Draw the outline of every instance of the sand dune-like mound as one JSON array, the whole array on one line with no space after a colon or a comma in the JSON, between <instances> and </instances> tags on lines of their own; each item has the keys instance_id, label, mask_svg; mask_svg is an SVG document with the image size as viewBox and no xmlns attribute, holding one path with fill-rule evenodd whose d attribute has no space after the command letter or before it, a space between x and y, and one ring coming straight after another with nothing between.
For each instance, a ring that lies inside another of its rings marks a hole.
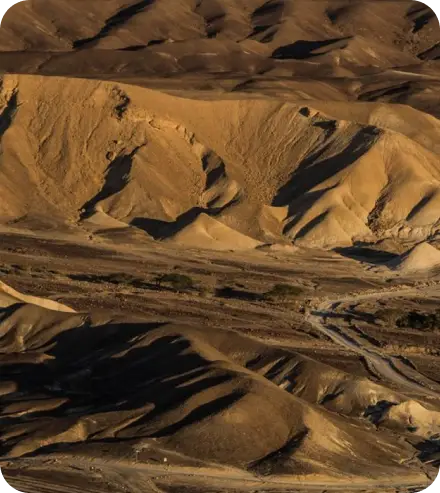
<instances>
[{"instance_id":1,"label":"sand dune-like mound","mask_svg":"<svg viewBox=\"0 0 440 493\"><path fill-rule=\"evenodd\" d=\"M351 111L337 105L329 106L329 114L313 107L281 102L276 99L199 101L179 98L132 86L86 80L6 75L1 91L3 132L2 136L0 221L16 224L47 221L56 224L95 223L95 229L135 226L157 240L173 238L196 247L196 237L201 240L200 248L245 248L288 239L304 246L324 248L349 245L358 240L371 242L389 236L419 241L433 235L440 227L438 212L440 205L440 159L436 145L440 130L433 118L411 109L416 124L399 125L409 115L406 107L393 107L388 113L385 105L369 108L362 105ZM426 139L419 124L427 127Z\"/></svg>"},{"instance_id":2,"label":"sand dune-like mound","mask_svg":"<svg viewBox=\"0 0 440 493\"><path fill-rule=\"evenodd\" d=\"M401 271L402 273L433 270L432 269L440 267L440 252L438 249L426 242L423 242L410 249L410 250L400 256L397 260L393 260L390 266L395 269Z\"/></svg>"},{"instance_id":3,"label":"sand dune-like mound","mask_svg":"<svg viewBox=\"0 0 440 493\"><path fill-rule=\"evenodd\" d=\"M74 312L76 311L67 306L51 300L33 296L20 293L0 280L0 307L7 307L17 303L26 303L36 305L51 310L63 312Z\"/></svg>"},{"instance_id":4,"label":"sand dune-like mound","mask_svg":"<svg viewBox=\"0 0 440 493\"><path fill-rule=\"evenodd\" d=\"M252 249L261 244L261 243L225 225L213 218L205 214L201 214L188 226L184 228L173 236L170 241L187 246L199 248L206 248L218 250L243 250Z\"/></svg>"},{"instance_id":5,"label":"sand dune-like mound","mask_svg":"<svg viewBox=\"0 0 440 493\"><path fill-rule=\"evenodd\" d=\"M127 224L112 217L100 210L96 210L83 219L83 224L91 228L98 230L115 230L123 228L127 228Z\"/></svg>"},{"instance_id":6,"label":"sand dune-like mound","mask_svg":"<svg viewBox=\"0 0 440 493\"><path fill-rule=\"evenodd\" d=\"M228 465L266 474L308 475L318 473L338 477L342 474L360 478L373 472L379 477L408 468L401 463L415 453L409 444L404 445L387 430L419 416L430 420L420 432L420 436L429 436L438 431L439 419L420 404L411 404L406 397L361 378L350 375L286 349L275 348L226 330L208 332L203 328L166 323L129 322L109 316L59 313L32 305L19 305L3 313L0 320L2 377L7 381L15 382L20 390L20 402L15 399L14 384L3 391L1 415L6 418L0 437L5 456L16 457L31 453L37 454L62 447L63 454L77 446L90 446L105 441L107 453L117 459L122 452L126 457L128 445L139 461L166 456L175 466L190 461ZM397 407L387 418L385 401ZM372 415L378 428L374 431L369 420ZM347 469L346 451L350 449L350 465ZM16 355L11 361L7 355L12 352ZM17 365L23 370L16 374Z\"/></svg>"}]
</instances>

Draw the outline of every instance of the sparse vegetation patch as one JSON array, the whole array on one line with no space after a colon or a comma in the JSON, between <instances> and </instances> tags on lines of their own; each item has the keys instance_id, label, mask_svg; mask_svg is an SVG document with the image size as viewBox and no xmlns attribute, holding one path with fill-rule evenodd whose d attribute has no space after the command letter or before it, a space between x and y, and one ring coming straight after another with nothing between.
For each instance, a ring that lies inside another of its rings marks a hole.
<instances>
[{"instance_id":1,"label":"sparse vegetation patch","mask_svg":"<svg viewBox=\"0 0 440 493\"><path fill-rule=\"evenodd\" d=\"M440 329L440 309L438 309L434 312L430 313L422 313L416 310L406 311L399 309L390 309L379 310L376 314L377 318L390 325L395 327L416 329L421 330L433 330Z\"/></svg>"},{"instance_id":2,"label":"sparse vegetation patch","mask_svg":"<svg viewBox=\"0 0 440 493\"><path fill-rule=\"evenodd\" d=\"M160 287L164 286L172 289L179 292L189 291L195 289L196 286L194 280L190 277L184 274L174 273L159 275L155 280L155 284Z\"/></svg>"},{"instance_id":3,"label":"sparse vegetation patch","mask_svg":"<svg viewBox=\"0 0 440 493\"><path fill-rule=\"evenodd\" d=\"M303 289L300 287L282 283L280 284L275 284L272 289L268 291L263 295L266 300L278 300L295 298L303 293Z\"/></svg>"}]
</instances>

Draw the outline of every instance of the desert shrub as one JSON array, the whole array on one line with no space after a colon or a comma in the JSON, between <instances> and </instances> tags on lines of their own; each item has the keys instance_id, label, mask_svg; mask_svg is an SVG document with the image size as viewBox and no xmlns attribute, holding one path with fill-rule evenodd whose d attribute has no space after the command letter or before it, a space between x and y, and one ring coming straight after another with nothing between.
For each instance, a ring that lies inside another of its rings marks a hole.
<instances>
[{"instance_id":1,"label":"desert shrub","mask_svg":"<svg viewBox=\"0 0 440 493\"><path fill-rule=\"evenodd\" d=\"M170 273L158 276L155 280L156 285L161 286L165 285L176 291L186 291L191 290L195 288L195 284L192 278L186 275L177 273Z\"/></svg>"},{"instance_id":2,"label":"desert shrub","mask_svg":"<svg viewBox=\"0 0 440 493\"><path fill-rule=\"evenodd\" d=\"M14 270L16 274L27 274L31 273L33 269L32 268L30 265L26 265L12 264L11 266Z\"/></svg>"},{"instance_id":3,"label":"desert shrub","mask_svg":"<svg viewBox=\"0 0 440 493\"><path fill-rule=\"evenodd\" d=\"M432 313L422 313L414 310L406 312L400 309L387 308L387 309L380 310L376 313L376 317L394 327L418 329L419 330L427 330L440 329L440 309Z\"/></svg>"},{"instance_id":4,"label":"desert shrub","mask_svg":"<svg viewBox=\"0 0 440 493\"><path fill-rule=\"evenodd\" d=\"M101 276L102 279L110 283L115 284L121 284L132 285L140 281L141 280L132 275L125 273L113 273L105 276Z\"/></svg>"},{"instance_id":5,"label":"desert shrub","mask_svg":"<svg viewBox=\"0 0 440 493\"><path fill-rule=\"evenodd\" d=\"M9 274L13 272L13 268L9 265L5 264L1 264L0 267L0 273L3 274Z\"/></svg>"},{"instance_id":6,"label":"desert shrub","mask_svg":"<svg viewBox=\"0 0 440 493\"><path fill-rule=\"evenodd\" d=\"M275 284L272 289L264 293L264 299L283 299L295 297L300 295L303 293L303 289L300 287L287 284Z\"/></svg>"},{"instance_id":7,"label":"desert shrub","mask_svg":"<svg viewBox=\"0 0 440 493\"><path fill-rule=\"evenodd\" d=\"M144 287L145 281L142 279L127 273L112 273L110 274L69 274L68 277L73 280L78 281L83 281L87 282L100 284L101 283L109 283L117 285L129 286L136 287Z\"/></svg>"},{"instance_id":8,"label":"desert shrub","mask_svg":"<svg viewBox=\"0 0 440 493\"><path fill-rule=\"evenodd\" d=\"M398 327L407 327L415 329L423 330L427 330L440 329L440 309L435 312L426 314L415 311L411 311L406 313L395 321Z\"/></svg>"}]
</instances>

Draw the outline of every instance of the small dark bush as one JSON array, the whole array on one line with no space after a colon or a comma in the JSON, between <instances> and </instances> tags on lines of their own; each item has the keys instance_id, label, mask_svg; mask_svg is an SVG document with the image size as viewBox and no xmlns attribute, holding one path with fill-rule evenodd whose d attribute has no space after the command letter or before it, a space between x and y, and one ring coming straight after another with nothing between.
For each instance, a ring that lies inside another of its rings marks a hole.
<instances>
[{"instance_id":1,"label":"small dark bush","mask_svg":"<svg viewBox=\"0 0 440 493\"><path fill-rule=\"evenodd\" d=\"M70 279L77 281L83 281L93 283L109 283L117 285L122 285L136 287L145 287L145 281L142 279L126 273L113 273L109 274L69 274Z\"/></svg>"},{"instance_id":2,"label":"small dark bush","mask_svg":"<svg viewBox=\"0 0 440 493\"><path fill-rule=\"evenodd\" d=\"M186 275L182 274L174 273L166 274L159 276L155 280L156 285L160 286L165 285L169 286L172 289L179 292L183 291L187 291L191 290L195 288L195 284L192 278Z\"/></svg>"},{"instance_id":3,"label":"small dark bush","mask_svg":"<svg viewBox=\"0 0 440 493\"><path fill-rule=\"evenodd\" d=\"M425 314L415 311L411 311L402 316L397 319L396 324L399 327L407 327L415 329L423 330L427 330L440 329L440 311L438 310L434 313Z\"/></svg>"},{"instance_id":4,"label":"small dark bush","mask_svg":"<svg viewBox=\"0 0 440 493\"><path fill-rule=\"evenodd\" d=\"M427 330L440 329L440 309L432 313L422 313L414 310L406 312L399 309L393 309L388 309L379 310L376 314L376 317L389 324L394 327L405 328L404 327L421 330Z\"/></svg>"},{"instance_id":5,"label":"small dark bush","mask_svg":"<svg viewBox=\"0 0 440 493\"><path fill-rule=\"evenodd\" d=\"M139 279L129 274L125 273L114 273L104 276L102 276L102 279L110 283L115 284L125 284L132 285L138 281L139 281Z\"/></svg>"},{"instance_id":6,"label":"small dark bush","mask_svg":"<svg viewBox=\"0 0 440 493\"><path fill-rule=\"evenodd\" d=\"M303 289L298 286L294 286L287 284L275 284L271 290L266 292L263 296L267 299L275 299L290 298L298 296L303 293Z\"/></svg>"},{"instance_id":7,"label":"small dark bush","mask_svg":"<svg viewBox=\"0 0 440 493\"><path fill-rule=\"evenodd\" d=\"M10 266L5 264L1 264L3 265L0 265L0 273L5 274L9 274L13 272L13 268Z\"/></svg>"}]
</instances>

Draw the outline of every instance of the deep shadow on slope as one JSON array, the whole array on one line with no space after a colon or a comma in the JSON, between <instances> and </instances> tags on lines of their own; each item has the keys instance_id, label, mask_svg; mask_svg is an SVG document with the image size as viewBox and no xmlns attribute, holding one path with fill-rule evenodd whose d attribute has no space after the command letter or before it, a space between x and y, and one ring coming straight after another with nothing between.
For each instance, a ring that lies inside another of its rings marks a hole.
<instances>
[{"instance_id":1,"label":"deep shadow on slope","mask_svg":"<svg viewBox=\"0 0 440 493\"><path fill-rule=\"evenodd\" d=\"M283 446L264 457L253 463L249 466L249 470L263 476L268 476L274 474L283 474L295 468L295 460L292 456L294 452L298 449L310 431L306 427L304 430L298 433L287 441Z\"/></svg>"},{"instance_id":2,"label":"deep shadow on slope","mask_svg":"<svg viewBox=\"0 0 440 493\"><path fill-rule=\"evenodd\" d=\"M128 183L130 178L130 173L134 157L142 146L138 146L128 154L123 154L115 158L109 165L106 172L104 184L98 194L85 203L82 209L83 211L81 217L83 219L87 217L96 210L94 209L98 203L123 190Z\"/></svg>"},{"instance_id":3,"label":"deep shadow on slope","mask_svg":"<svg viewBox=\"0 0 440 493\"><path fill-rule=\"evenodd\" d=\"M221 207L210 207L209 203L207 208L201 207L194 207L178 216L175 221L167 221L149 218L139 217L134 218L129 224L143 230L156 240L166 239L176 234L192 223L202 214L206 214L212 217L216 217L222 213L228 208L234 205L239 198L231 200L231 202Z\"/></svg>"},{"instance_id":4,"label":"deep shadow on slope","mask_svg":"<svg viewBox=\"0 0 440 493\"><path fill-rule=\"evenodd\" d=\"M0 140L11 125L18 108L17 97L17 93L15 90L7 102L6 106L0 116Z\"/></svg>"},{"instance_id":5,"label":"deep shadow on slope","mask_svg":"<svg viewBox=\"0 0 440 493\"><path fill-rule=\"evenodd\" d=\"M335 248L335 251L341 255L355 260L360 261L366 262L375 265L384 265L393 260L397 258L399 255L393 253L372 248L365 246L358 246L356 245L352 247L341 247Z\"/></svg>"},{"instance_id":6,"label":"deep shadow on slope","mask_svg":"<svg viewBox=\"0 0 440 493\"><path fill-rule=\"evenodd\" d=\"M130 224L146 232L155 239L165 239L175 234L193 222L200 214L205 213L210 215L216 213L211 210L200 207L194 207L177 217L175 221L167 221L141 217L137 217L132 220Z\"/></svg>"},{"instance_id":7,"label":"deep shadow on slope","mask_svg":"<svg viewBox=\"0 0 440 493\"><path fill-rule=\"evenodd\" d=\"M321 160L320 158L326 151L330 149L333 143L331 141L324 145L319 147L301 162L291 176L290 180L278 190L272 205L279 207L287 205L290 201L295 199L304 194L309 193L312 189L351 165L369 151L376 141L381 132L377 127L371 126L367 126L360 129L344 150L339 153L327 158ZM327 135L332 135L333 131Z\"/></svg>"},{"instance_id":8,"label":"deep shadow on slope","mask_svg":"<svg viewBox=\"0 0 440 493\"><path fill-rule=\"evenodd\" d=\"M300 40L288 45L281 46L275 49L272 54L272 58L281 59L287 59L302 60L318 56L333 50L334 49L344 49L348 44L349 37L345 38L341 38L319 41L310 41Z\"/></svg>"},{"instance_id":9,"label":"deep shadow on slope","mask_svg":"<svg viewBox=\"0 0 440 493\"><path fill-rule=\"evenodd\" d=\"M190 413L181 419L161 422L155 419L177 408L190 399L196 399L199 394L220 387L235 377L230 371L213 367L211 362L192 349L190 341L173 329L161 331L163 324L151 323L110 323L94 327L88 318L82 326L75 326L51 338L51 326L30 340L27 351L10 360L1 359L2 375L3 380L14 380L30 402L34 399L44 400L61 397L69 400L49 413L30 412L24 416L20 414L2 418L3 427L8 428L17 424L30 425L40 417L43 434L46 428L54 435L87 415L95 415L97 428L90 435L96 434L114 426L118 426L128 412L132 419L132 431L121 426L128 438L165 436L217 412L240 399L242 394L239 390L231 392L226 388L216 393L210 401L201 403ZM2 453L6 454L17 442L13 439L2 443ZM22 305L16 305L6 310L9 317L22 309ZM40 447L37 440L28 452L34 454ZM42 362L36 355L46 355L51 358ZM46 421L49 416L56 419L52 426ZM59 323L64 325L69 317L61 317ZM28 361L33 355L36 359L33 364ZM98 413L106 413L100 420ZM2 346L0 350L4 354L6 347ZM71 442L67 436L63 443Z\"/></svg>"},{"instance_id":10,"label":"deep shadow on slope","mask_svg":"<svg viewBox=\"0 0 440 493\"><path fill-rule=\"evenodd\" d=\"M312 190L354 163L370 150L377 140L381 132L377 127L371 126L361 128L343 151L324 159L320 159L331 147L333 143L331 139L324 145L319 146L316 150L301 162L293 173L287 183L279 189L271 205L278 207L289 206L288 215L291 219L284 229L284 234L292 229L301 219L306 211L324 194L336 186L314 190ZM300 233L305 234L309 226L313 227L325 218L325 212L315 219L316 224L306 225ZM331 137L336 134L334 128L326 128L327 136ZM317 122L321 125L333 122ZM300 205L296 201L301 201Z\"/></svg>"},{"instance_id":11,"label":"deep shadow on slope","mask_svg":"<svg viewBox=\"0 0 440 493\"><path fill-rule=\"evenodd\" d=\"M73 48L78 49L83 49L92 47L95 43L97 41L107 35L114 29L123 25L135 15L154 3L155 0L141 0L141 1L122 9L106 21L105 24L97 34L93 37L76 40L73 44Z\"/></svg>"}]
</instances>

